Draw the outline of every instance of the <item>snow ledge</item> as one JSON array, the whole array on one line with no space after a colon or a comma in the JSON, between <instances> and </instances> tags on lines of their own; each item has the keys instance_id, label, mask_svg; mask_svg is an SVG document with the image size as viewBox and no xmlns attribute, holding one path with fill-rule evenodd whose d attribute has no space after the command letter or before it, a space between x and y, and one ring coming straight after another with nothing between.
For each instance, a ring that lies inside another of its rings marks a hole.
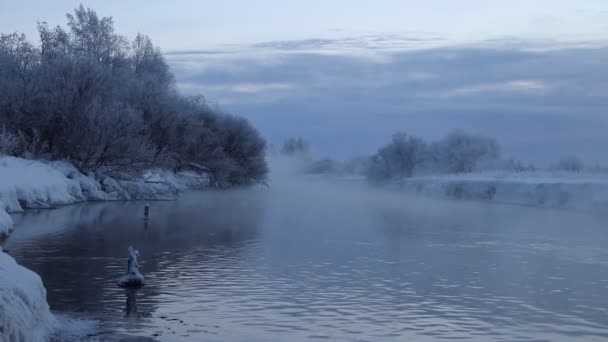
<instances>
[{"instance_id":1,"label":"snow ledge","mask_svg":"<svg viewBox=\"0 0 608 342\"><path fill-rule=\"evenodd\" d=\"M9 213L21 212L26 209L52 208L56 206L88 201L141 200L171 200L175 199L179 191L194 188L202 188L210 185L208 175L188 171L175 173L170 171L157 169L146 172L142 178L127 180L117 180L104 175L83 174L67 161L38 161L6 156L0 156L0 237L8 235L13 227L13 223Z\"/></svg>"}]
</instances>

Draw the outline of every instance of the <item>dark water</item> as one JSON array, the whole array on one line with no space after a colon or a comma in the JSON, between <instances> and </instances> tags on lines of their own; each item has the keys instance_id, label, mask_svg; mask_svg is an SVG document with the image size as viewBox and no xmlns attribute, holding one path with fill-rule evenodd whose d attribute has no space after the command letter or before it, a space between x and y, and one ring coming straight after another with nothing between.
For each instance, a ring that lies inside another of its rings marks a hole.
<instances>
[{"instance_id":1,"label":"dark water","mask_svg":"<svg viewBox=\"0 0 608 342\"><path fill-rule=\"evenodd\" d=\"M152 202L150 222L142 221L143 203L90 203L17 216L17 228L5 246L19 262L40 274L48 291L48 300L54 312L97 322L95 331L86 339L113 340L210 341L297 341L301 340L412 341L459 339L482 341L608 341L608 220L605 216L517 207L423 200L347 186L310 181L246 191L186 193L177 202ZM139 250L147 285L139 291L127 291L115 286L115 279L125 272L127 247L132 244Z\"/></svg>"}]
</instances>

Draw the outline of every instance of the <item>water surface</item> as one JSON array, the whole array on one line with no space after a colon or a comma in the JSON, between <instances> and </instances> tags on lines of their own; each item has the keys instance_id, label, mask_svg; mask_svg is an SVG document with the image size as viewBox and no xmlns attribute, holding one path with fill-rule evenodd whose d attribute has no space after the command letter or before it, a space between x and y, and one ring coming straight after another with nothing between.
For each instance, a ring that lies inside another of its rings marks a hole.
<instances>
[{"instance_id":1,"label":"water surface","mask_svg":"<svg viewBox=\"0 0 608 342\"><path fill-rule=\"evenodd\" d=\"M368 190L361 186L331 184L320 181L301 181L261 189L221 192L190 192L174 202L151 202L151 220L143 221L143 202L81 204L52 210L31 211L15 217L18 225L4 247L22 264L40 274L47 289L49 305L56 313L95 321L97 328L88 339L109 340L206 341L297 341L301 340L386 341L427 341L447 339L486 341L603 341L608 339L608 220L602 215L483 204L424 200ZM127 246L134 245L142 254L141 270L148 284L137 292L117 288L114 281L125 271Z\"/></svg>"}]
</instances>

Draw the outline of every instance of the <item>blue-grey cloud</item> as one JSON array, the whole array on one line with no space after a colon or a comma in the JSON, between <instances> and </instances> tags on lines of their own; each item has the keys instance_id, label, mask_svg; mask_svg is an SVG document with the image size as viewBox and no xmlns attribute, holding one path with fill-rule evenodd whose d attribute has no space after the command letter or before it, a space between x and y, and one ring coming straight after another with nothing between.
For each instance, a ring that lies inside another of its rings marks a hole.
<instances>
[{"instance_id":1,"label":"blue-grey cloud","mask_svg":"<svg viewBox=\"0 0 608 342\"><path fill-rule=\"evenodd\" d=\"M361 36L356 36L326 39L315 39L293 40L264 42L252 45L255 48L265 48L294 51L295 50L336 49L350 49L354 48L365 49L404 49L428 46L428 44L436 44L445 40L444 38L438 35L424 34L406 34L369 34Z\"/></svg>"},{"instance_id":2,"label":"blue-grey cloud","mask_svg":"<svg viewBox=\"0 0 608 342\"><path fill-rule=\"evenodd\" d=\"M603 65L608 55L608 49L601 47L577 47L517 42L518 48L504 46L495 42L478 46L421 48L371 49L368 36L359 39L325 40L314 39L290 42L269 42L219 53L175 52L166 56L177 75L178 84L184 91L203 94L212 101L216 100L227 109L248 117L275 143L291 135L307 136L317 150L332 155L342 156L370 152L398 129L430 138L436 138L455 128L462 128L496 136L503 144L507 153L527 160L538 159L545 161L558 158L561 154L576 153L590 160L604 160L602 145L607 144L608 70ZM378 37L386 46L399 37Z\"/></svg>"}]
</instances>

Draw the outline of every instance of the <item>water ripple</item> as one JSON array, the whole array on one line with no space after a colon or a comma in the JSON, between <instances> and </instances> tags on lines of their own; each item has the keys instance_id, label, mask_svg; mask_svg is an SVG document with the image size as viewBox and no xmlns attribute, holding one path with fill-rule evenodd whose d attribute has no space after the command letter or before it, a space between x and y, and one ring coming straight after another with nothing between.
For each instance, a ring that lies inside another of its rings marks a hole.
<instances>
[{"instance_id":1,"label":"water ripple","mask_svg":"<svg viewBox=\"0 0 608 342\"><path fill-rule=\"evenodd\" d=\"M608 339L608 254L591 240L568 245L551 234L530 233L530 224L545 220L543 214L520 208L520 222L531 222L525 227L496 230L486 228L504 221L498 208L488 220L485 210L479 214L487 220L480 231L479 217L457 219L459 229L422 215L413 220L406 214L359 208L356 220L349 220L352 210L327 213L323 207L309 208L306 215L280 202L265 203L262 195L252 193L249 201L237 201L234 194L193 194L173 203L153 203L151 207L156 219L144 225L136 214L141 204L87 204L87 210L66 208L44 213L46 219L62 220L66 223L40 234L28 234L28 223L39 225L41 218L31 214L18 220L24 235L20 237L19 226L5 247L22 263L40 274L48 290L48 299L54 311L100 322L97 333L89 339L120 341L144 337L164 341L265 341L269 340L396 341L408 340L427 341L439 339L485 341L598 341ZM142 268L148 285L134 292L115 287L115 279L125 271L124 251L133 243L142 253ZM512 207L504 215L513 216Z\"/></svg>"}]
</instances>

